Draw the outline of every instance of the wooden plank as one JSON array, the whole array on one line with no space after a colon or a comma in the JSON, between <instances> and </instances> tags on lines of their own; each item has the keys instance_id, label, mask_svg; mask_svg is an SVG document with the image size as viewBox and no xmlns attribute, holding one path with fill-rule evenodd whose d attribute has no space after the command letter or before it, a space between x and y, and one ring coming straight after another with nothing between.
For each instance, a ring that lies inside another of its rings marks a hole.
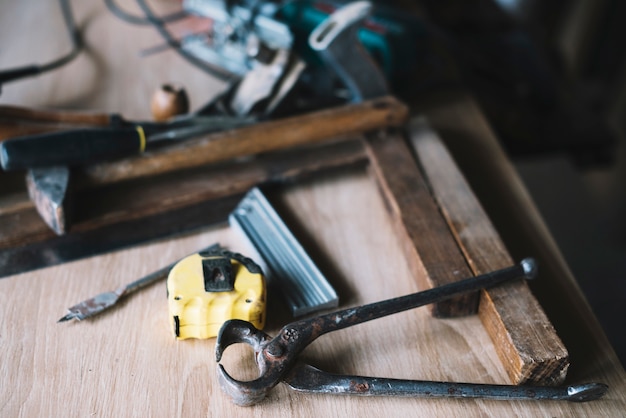
<instances>
[{"instance_id":1,"label":"wooden plank","mask_svg":"<svg viewBox=\"0 0 626 418\"><path fill-rule=\"evenodd\" d=\"M92 126L104 126L110 123L111 115L88 112L60 112L16 106L0 105L0 141L10 138L20 136L37 134L47 132L82 128Z\"/></svg>"},{"instance_id":2,"label":"wooden plank","mask_svg":"<svg viewBox=\"0 0 626 418\"><path fill-rule=\"evenodd\" d=\"M63 203L50 200L49 193L39 189L43 184L29 177L27 182L30 196L43 219L60 235L71 229L77 209L73 207L74 195L82 189L91 189L114 183L132 181L149 177L163 176L169 173L213 165L257 155L332 142L375 129L403 124L407 120L408 108L394 97L387 96L360 103L355 103L316 111L276 120L264 121L236 129L221 131L182 141L175 141L169 146L150 148L141 155L75 168L71 172L69 184L63 184ZM58 116L80 117L80 114L58 112ZM42 114L45 121L56 113ZM23 113L29 110L19 109Z\"/></svg>"},{"instance_id":3,"label":"wooden plank","mask_svg":"<svg viewBox=\"0 0 626 418\"><path fill-rule=\"evenodd\" d=\"M558 256L553 271L541 285L546 287L542 303L552 320L559 319L558 332L567 334L569 353L578 352L578 362L573 359L569 379L577 368L577 382L600 381L611 386L606 398L586 404L547 401L509 402L484 400L330 396L295 393L279 385L265 402L250 408L234 407L218 388L215 363L211 358L215 340L177 342L170 336L164 287L159 284L133 296L118 309L90 322L54 324L67 306L143 274L217 240L237 251L237 242L227 229L213 229L0 280L0 339L7 361L0 362L0 372L8 389L0 392L0 416L66 416L70 405L74 416L116 416L145 415L157 417L217 416L242 417L308 417L313 409L320 416L482 416L517 417L622 416L626 406L626 375L570 274L555 274L568 269ZM105 11L103 2L73 2L79 24L86 24L85 38L98 56L86 55L59 71L4 86L0 101L30 105L101 109L147 119L146 101L154 87L165 80L184 80L194 103L203 103L214 91L212 78L186 64L170 51L141 59L136 51L160 42L158 35L149 29L126 24ZM506 383L508 378L477 316L448 320L435 320L420 309L322 337L306 353L306 360L330 372L419 379ZM417 290L377 194L366 176L344 176L295 187L288 200L326 260L342 298L342 307L371 302ZM542 257L554 257L549 234L537 234L537 211L528 204L528 196L520 192L519 181L476 107L466 101L454 101L429 109L438 116L438 132L447 125L445 140L456 143L479 167L463 173L492 169L484 176L502 185L494 194L493 185L486 181L493 199L510 206L506 211L493 211L510 217L497 228L513 223L517 230L507 242L519 243L521 234L535 237ZM0 2L0 32L12 41L0 53L2 69L19 62L31 63L34 56L58 56L66 49L67 34L59 28L59 18L39 19L40 15L59 16L56 2L37 0L29 2ZM272 334L289 319L277 313L272 302L267 331ZM126 10L137 12L134 2L119 2ZM12 36L28 27L31 37ZM30 38L47 40L28 45ZM235 349L232 361L241 365Z\"/></svg>"},{"instance_id":4,"label":"wooden plank","mask_svg":"<svg viewBox=\"0 0 626 418\"><path fill-rule=\"evenodd\" d=\"M180 141L165 147L156 147L140 155L91 165L84 167L76 185L78 187L80 182L101 185L145 177L222 162L253 155L278 151L351 137L372 130L392 126L401 126L406 122L408 115L408 107L390 95L359 103L353 103L306 113L280 119L265 121L235 129L216 132L190 140Z\"/></svg>"},{"instance_id":5,"label":"wooden plank","mask_svg":"<svg viewBox=\"0 0 626 418\"><path fill-rule=\"evenodd\" d=\"M83 232L178 209L205 201L235 194L241 194L256 185L270 181L288 181L332 168L365 163L366 157L360 145L354 141L264 156L254 159L182 172L169 176L163 176L144 181L131 182L105 187L82 189L75 195L76 223L71 232ZM0 249L29 244L51 238L55 235L42 221L25 193L1 200L3 205L0 211Z\"/></svg>"},{"instance_id":6,"label":"wooden plank","mask_svg":"<svg viewBox=\"0 0 626 418\"><path fill-rule=\"evenodd\" d=\"M218 221L226 221L228 214L237 202L250 188L260 184L290 182L329 171L365 165L367 158L360 142L348 140L326 145L261 156L255 159L184 172L143 181L123 183L80 191L75 197L77 215L75 225L68 237L57 237L42 221L25 194L21 194L21 202L6 199L6 209L0 212L0 276L17 272L29 259L36 268L114 249L117 242L122 247L174 233L180 232ZM64 256L44 256L59 253Z\"/></svg>"},{"instance_id":7,"label":"wooden plank","mask_svg":"<svg viewBox=\"0 0 626 418\"><path fill-rule=\"evenodd\" d=\"M479 308L479 315L491 338L512 382L517 383L561 384L564 380L569 366L569 358L567 350L540 305L532 294L526 282L517 282L500 286L482 292ZM481 274L511 265L513 261L500 237L461 172L457 169L453 159L437 135L428 125L425 119L413 119L410 128L410 139L441 211L475 275Z\"/></svg>"},{"instance_id":8,"label":"wooden plank","mask_svg":"<svg viewBox=\"0 0 626 418\"><path fill-rule=\"evenodd\" d=\"M365 141L371 167L393 221L395 229L403 243L402 248L422 289L436 287L468 277L472 275L466 261L433 199L429 189L402 134L382 131L376 134L368 135ZM431 306L431 313L438 317L451 317L471 314L475 313L478 305L478 292L462 295Z\"/></svg>"},{"instance_id":9,"label":"wooden plank","mask_svg":"<svg viewBox=\"0 0 626 418\"><path fill-rule=\"evenodd\" d=\"M517 259L533 254L539 262L541 279L530 282L529 286L567 348L570 360L567 380L580 381L586 380L591 376L614 387L620 386L614 382L626 382L626 376L622 365L576 280L522 180L501 146L496 136L475 101L465 95L441 99L428 105L423 111L454 157L458 167L465 176L489 217L505 243L510 254Z\"/></svg>"},{"instance_id":10,"label":"wooden plank","mask_svg":"<svg viewBox=\"0 0 626 418\"><path fill-rule=\"evenodd\" d=\"M404 397L365 397L300 393L279 384L265 401L251 407L236 407L220 389L214 357L215 339L176 341L172 336L163 281L129 297L122 305L92 320L59 324L54 323L74 303L138 277L216 241L237 252L246 250L230 228L217 228L182 237L177 237L35 272L0 280L0 328L6 361L0 362L0 371L9 390L0 391L0 417L64 416L70 404L73 417L103 416L118 417L145 415L164 418L199 416L260 417L275 418L325 416L445 417L493 415L502 416L573 416L598 409L596 405L537 402L507 402L483 400L454 400ZM342 307L354 306L418 291L376 190L362 169L336 178L327 178L289 187L278 196L314 243L315 256L322 254L328 276L340 293ZM443 321L436 320L421 308L325 335L308 348L303 359L328 372L402 378L503 383L508 379L479 319L475 316ZM241 378L253 361L251 352L234 345L225 352L225 369ZM269 296L266 332L273 336L291 318L279 309L280 302ZM18 303L12 295L27 295L31 303Z\"/></svg>"}]
</instances>

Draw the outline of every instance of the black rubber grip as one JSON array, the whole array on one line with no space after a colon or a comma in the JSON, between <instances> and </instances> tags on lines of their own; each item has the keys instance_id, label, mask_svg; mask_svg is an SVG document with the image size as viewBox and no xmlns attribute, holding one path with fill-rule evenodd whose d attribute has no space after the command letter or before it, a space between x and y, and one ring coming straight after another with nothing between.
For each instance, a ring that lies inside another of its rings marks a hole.
<instances>
[{"instance_id":1,"label":"black rubber grip","mask_svg":"<svg viewBox=\"0 0 626 418\"><path fill-rule=\"evenodd\" d=\"M26 77L31 76L37 75L41 73L41 67L35 65L31 65L2 71L0 71L0 86L4 83Z\"/></svg>"},{"instance_id":2,"label":"black rubber grip","mask_svg":"<svg viewBox=\"0 0 626 418\"><path fill-rule=\"evenodd\" d=\"M119 127L111 128L102 128L84 129L56 132L13 138L3 141L0 145L0 162L4 170L15 170L60 165L79 165L112 159L118 157L137 154L141 152L145 146L145 139L141 130L134 127Z\"/></svg>"}]
</instances>

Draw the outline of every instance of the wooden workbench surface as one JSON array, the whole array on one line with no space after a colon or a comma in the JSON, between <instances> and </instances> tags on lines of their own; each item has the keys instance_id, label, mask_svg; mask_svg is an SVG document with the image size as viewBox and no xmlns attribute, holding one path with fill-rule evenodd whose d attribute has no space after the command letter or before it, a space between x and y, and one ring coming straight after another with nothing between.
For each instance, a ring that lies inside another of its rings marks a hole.
<instances>
[{"instance_id":1,"label":"wooden workbench surface","mask_svg":"<svg viewBox=\"0 0 626 418\"><path fill-rule=\"evenodd\" d=\"M236 234L226 226L209 226L195 232L57 266L0 279L0 346L2 350L0 416L155 416L397 416L623 416L626 406L626 375L517 178L471 100L442 100L423 109L453 151L457 150L463 167L473 167L463 143L485 152L485 162L471 179L490 178L507 201L505 205L486 204L515 214L514 222L531 238L525 237L546 267L538 279L546 283L533 288L572 356L569 383L599 381L611 386L604 399L585 404L559 402L389 398L357 398L296 393L279 384L264 403L248 408L234 406L218 387L213 340L175 341L170 330L164 282L158 283L127 299L118 308L91 321L57 324L67 307L100 292L111 290L216 241L234 250L245 250ZM275 197L339 293L342 308L419 291L376 185L365 170L352 169L286 187ZM172 51L141 59L137 52L161 42L152 28L130 26L108 14L102 2L72 3L84 32L88 50L74 62L53 73L3 86L0 103L44 107L118 112L130 118L149 118L149 99L154 89L163 82L179 82L188 88L194 108L218 91L221 85L179 59ZM328 372L412 379L506 384L510 380L482 323L476 316L454 319L433 319L427 309L418 309L323 336L304 353L307 361ZM55 2L34 0L27 2L5 2L0 5L0 69L35 62L46 62L67 50L67 39ZM225 366L238 378L251 378L250 353L236 346L226 351ZM269 299L267 332L273 334L290 319L275 296ZM513 226L503 234L505 240L516 230Z\"/></svg>"}]
</instances>

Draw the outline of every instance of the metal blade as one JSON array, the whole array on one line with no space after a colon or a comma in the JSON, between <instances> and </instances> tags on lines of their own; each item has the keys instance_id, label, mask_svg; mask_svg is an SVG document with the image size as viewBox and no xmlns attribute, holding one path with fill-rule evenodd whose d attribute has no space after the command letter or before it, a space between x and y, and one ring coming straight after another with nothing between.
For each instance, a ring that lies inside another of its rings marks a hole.
<instances>
[{"instance_id":1,"label":"metal blade","mask_svg":"<svg viewBox=\"0 0 626 418\"><path fill-rule=\"evenodd\" d=\"M68 309L68 314L67 314L56 322L64 322L73 319L82 320L95 315L107 309L116 304L125 290L125 285L113 291L105 292L81 302L78 304L73 306Z\"/></svg>"},{"instance_id":2,"label":"metal blade","mask_svg":"<svg viewBox=\"0 0 626 418\"><path fill-rule=\"evenodd\" d=\"M178 141L204 135L215 132L229 130L249 125L259 121L251 117L245 118L241 117L219 116L196 116L192 118L177 120L164 124L165 128L161 126L153 133L149 133L147 141L151 143L162 141ZM150 126L145 125L143 129L155 129Z\"/></svg>"},{"instance_id":3,"label":"metal blade","mask_svg":"<svg viewBox=\"0 0 626 418\"><path fill-rule=\"evenodd\" d=\"M179 260L178 260L162 268L130 283L119 287L116 290L102 293L94 297L88 299L68 309L69 313L57 321L64 322L71 319L75 319L80 320L95 316L115 305L121 298L141 289L159 280L164 279ZM220 244L214 244L200 251L209 251L220 248Z\"/></svg>"}]
</instances>

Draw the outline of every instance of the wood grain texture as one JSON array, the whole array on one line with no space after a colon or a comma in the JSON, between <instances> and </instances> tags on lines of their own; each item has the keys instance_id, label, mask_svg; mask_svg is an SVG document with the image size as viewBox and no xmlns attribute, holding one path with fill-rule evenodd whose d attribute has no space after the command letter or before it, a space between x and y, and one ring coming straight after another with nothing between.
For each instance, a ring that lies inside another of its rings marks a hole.
<instances>
[{"instance_id":1,"label":"wood grain texture","mask_svg":"<svg viewBox=\"0 0 626 418\"><path fill-rule=\"evenodd\" d=\"M370 161L371 170L384 198L398 234L403 243L404 253L416 274L422 289L427 289L439 286L472 276L465 259L432 197L429 187L421 173L403 135L389 132L385 133L367 135L365 142ZM456 297L430 306L433 315L440 317L450 317L474 314L478 306L478 291Z\"/></svg>"},{"instance_id":2,"label":"wood grain texture","mask_svg":"<svg viewBox=\"0 0 626 418\"><path fill-rule=\"evenodd\" d=\"M92 112L66 111L58 111L46 109L31 108L18 106L2 105L0 108L0 121L4 122L5 118L7 122L11 121L15 122L50 123L104 126L109 124L111 120L111 115Z\"/></svg>"},{"instance_id":3,"label":"wood grain texture","mask_svg":"<svg viewBox=\"0 0 626 418\"><path fill-rule=\"evenodd\" d=\"M124 222L129 222L156 215L162 215L212 200L216 209L221 208L218 201L244 195L251 187L271 182L287 182L328 170L366 163L366 157L360 144L356 141L343 141L337 143L263 156L226 165L220 165L190 170L173 175L156 177L147 181L138 181L104 187L78 190L74 197L75 222L71 233L82 233L93 231ZM0 212L0 250L48 241L53 247L55 236L39 217L33 205L23 193L5 201ZM226 220L228 212L212 217ZM170 222L179 222L176 218Z\"/></svg>"},{"instance_id":4,"label":"wood grain texture","mask_svg":"<svg viewBox=\"0 0 626 418\"><path fill-rule=\"evenodd\" d=\"M544 221L524 184L500 145L497 138L475 102L470 97L457 95L441 98L435 102L423 103L423 109L433 127L441 137L498 231L511 255L517 259L533 254L539 263L542 278L528 284L568 350L570 359L568 379L585 380L596 371L600 373L599 378L608 381L626 381L623 368Z\"/></svg>"},{"instance_id":5,"label":"wood grain texture","mask_svg":"<svg viewBox=\"0 0 626 418\"><path fill-rule=\"evenodd\" d=\"M240 242L227 228L205 228L198 232L0 280L0 375L0 416L16 417L46 416L175 417L203 416L264 417L355 416L497 417L622 416L626 406L626 375L565 265L554 251L553 241L545 239L538 214L475 105L463 100L429 105L429 116L447 144L454 144L455 157L466 155L481 163L468 173L484 174L493 199L504 197L505 210L492 212L509 218L497 227L509 237L514 226L519 239L506 240L509 250L520 250L512 244L531 241L539 251L545 276L540 301L573 356L568 378L571 382L600 381L611 386L606 398L586 405L555 402L503 402L474 400L359 398L298 394L278 386L267 401L252 408L235 408L218 388L213 358L214 340L176 342L170 334L164 285L158 284L130 297L120 308L91 322L55 324L69 305L150 272L182 256L217 241L237 250ZM151 28L127 25L107 13L102 2L73 2L79 23L83 26L88 52L62 70L4 86L0 102L30 106L96 110L119 113L134 119L149 118L148 102L154 88L166 81L185 81L194 108L218 91L221 85L176 57L173 51L140 59L138 51L162 42ZM342 308L418 290L392 228L384 204L367 175L359 174L320 179L310 184L291 187L281 198L314 255L340 293ZM419 309L321 338L304 353L306 359L325 371L423 379L506 383L509 379L478 317L439 320ZM0 2L0 68L52 58L64 52L67 44L56 2L33 0L26 2ZM268 329L271 335L289 319L278 303L270 302ZM228 350L229 371L249 364L241 352ZM119 1L127 11L138 12L134 1ZM169 3L154 1L158 12Z\"/></svg>"},{"instance_id":6,"label":"wood grain texture","mask_svg":"<svg viewBox=\"0 0 626 418\"><path fill-rule=\"evenodd\" d=\"M158 283L129 298L119 308L91 321L55 324L66 308L85 298L141 276L184 255L217 241L235 250L243 251L237 236L230 229L218 228L19 276L0 280L0 333L4 352L0 370L10 390L0 392L0 416L55 416L62 415L87 416L172 417L228 415L234 417L310 417L311 411L328 416L522 416L607 416L625 405L623 395L624 382L611 381L613 389L605 400L583 405L558 402L414 399L406 398L359 398L295 393L279 385L263 403L250 408L235 407L218 387L213 356L214 340L176 341L170 333L164 283ZM299 235L317 244L308 248L339 292L342 308L415 292L418 288L376 189L362 172L335 177L289 188L275 197L291 215L290 223ZM425 309L418 309L323 336L304 353L305 360L330 372L419 379L507 383L508 377L481 322L477 316L445 320L432 318ZM250 353L235 347L226 351L225 367L239 376L249 376ZM290 319L276 298L270 295L267 330L272 335ZM14 304L14 295L27 295L31 303ZM354 211L365 206L368 211Z\"/></svg>"},{"instance_id":7,"label":"wood grain texture","mask_svg":"<svg viewBox=\"0 0 626 418\"><path fill-rule=\"evenodd\" d=\"M479 315L491 338L512 382L517 384L534 383L553 385L562 383L565 379L569 365L568 351L525 282L516 282L496 287L482 292L479 307ZM509 266L514 263L501 239L461 173L457 170L453 159L440 139L424 118L413 118L410 127L410 140L430 185L441 212L447 221L473 273L477 275Z\"/></svg>"},{"instance_id":8,"label":"wood grain texture","mask_svg":"<svg viewBox=\"0 0 626 418\"><path fill-rule=\"evenodd\" d=\"M111 116L109 115L90 112L79 112L57 111L6 105L0 105L0 141L9 138L15 137L69 129L75 129L88 126L103 126L109 124Z\"/></svg>"},{"instance_id":9,"label":"wood grain texture","mask_svg":"<svg viewBox=\"0 0 626 418\"><path fill-rule=\"evenodd\" d=\"M399 126L407 120L408 108L394 97L384 97L366 102L317 111L282 119L264 122L237 129L224 131L185 141L166 147L162 147L146 152L140 156L86 166L82 171L77 187L83 182L89 185L102 185L166 173L244 157L252 155L331 141L390 126Z\"/></svg>"},{"instance_id":10,"label":"wood grain texture","mask_svg":"<svg viewBox=\"0 0 626 418\"><path fill-rule=\"evenodd\" d=\"M54 177L58 183L51 194L50 181L42 181L42 175L33 176L29 171L27 178L29 195L41 217L59 236L71 230L74 222L74 191L180 171L231 160L320 143L328 143L367 131L403 124L409 112L406 106L393 97L384 97L366 102L317 111L274 121L256 123L245 127L211 134L154 149L141 155L77 168L71 171L58 169L45 175ZM20 117L39 117L43 120L83 119L82 115L65 112L41 112L9 107L6 111ZM158 194L162 199L171 199L169 194ZM99 122L97 114L92 121L96 126ZM143 211L138 211L139 216L143 216Z\"/></svg>"}]
</instances>

